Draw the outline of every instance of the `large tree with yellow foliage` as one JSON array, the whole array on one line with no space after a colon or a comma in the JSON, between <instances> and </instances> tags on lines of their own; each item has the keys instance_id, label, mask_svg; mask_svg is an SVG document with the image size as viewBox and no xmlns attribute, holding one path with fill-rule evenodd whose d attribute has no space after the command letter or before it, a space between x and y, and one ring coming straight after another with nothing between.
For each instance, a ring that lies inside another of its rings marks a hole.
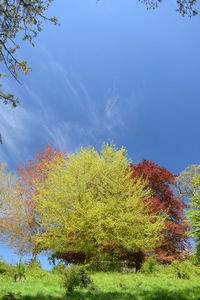
<instances>
[{"instance_id":1,"label":"large tree with yellow foliage","mask_svg":"<svg viewBox=\"0 0 200 300\"><path fill-rule=\"evenodd\" d=\"M126 251L137 252L154 248L159 242L161 238L161 230L163 229L164 217L160 214L150 213L149 208L145 206L145 199L151 197L151 192L142 181L138 180L133 184L131 177L130 162L127 157L127 153L123 147L118 151L113 145L104 145L100 153L96 151L91 147L86 149L82 148L79 152L73 154L69 154L64 162L58 159L52 171L50 167L47 173L46 180L41 183L37 182L37 192L35 196L36 207L40 216L40 225L43 229L38 236L37 240L43 249L64 253L70 252L77 253L81 252L85 254L86 259L105 259L112 251L112 258L117 257L122 250Z\"/></svg>"}]
</instances>

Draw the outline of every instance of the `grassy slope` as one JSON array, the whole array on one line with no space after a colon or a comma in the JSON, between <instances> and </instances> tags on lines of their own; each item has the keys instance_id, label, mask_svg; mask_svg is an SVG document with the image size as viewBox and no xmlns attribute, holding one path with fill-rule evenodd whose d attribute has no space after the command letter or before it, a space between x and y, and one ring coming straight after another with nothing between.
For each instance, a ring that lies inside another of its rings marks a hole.
<instances>
[{"instance_id":1,"label":"grassy slope","mask_svg":"<svg viewBox=\"0 0 200 300\"><path fill-rule=\"evenodd\" d=\"M59 300L63 299L86 299L90 300L97 299L101 300L114 299L120 300L137 299L146 299L144 300L155 299L171 300L175 299L179 300L184 299L200 299L200 276L193 277L189 280L174 279L168 275L151 275L149 276L141 274L130 274L108 273L97 273L92 275L95 285L97 285L99 289L98 293L94 294L90 294L87 290L76 290L73 295L69 295L65 298L65 291L62 286L60 277L56 275L50 274L40 279L35 279L32 277L27 277L26 281L22 283L16 283L0 275L0 299L9 292L21 292L23 296L23 300L28 299L37 300L42 299L46 300L51 299Z\"/></svg>"}]
</instances>

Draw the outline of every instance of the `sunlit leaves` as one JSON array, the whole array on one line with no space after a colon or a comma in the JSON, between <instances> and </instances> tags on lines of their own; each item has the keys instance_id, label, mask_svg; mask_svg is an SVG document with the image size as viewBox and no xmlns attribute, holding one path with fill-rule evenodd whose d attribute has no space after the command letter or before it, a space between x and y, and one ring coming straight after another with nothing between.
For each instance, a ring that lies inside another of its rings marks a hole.
<instances>
[{"instance_id":1,"label":"sunlit leaves","mask_svg":"<svg viewBox=\"0 0 200 300\"><path fill-rule=\"evenodd\" d=\"M10 207L9 214L5 215L4 219L5 229L8 231L7 240L12 248L17 252L22 254L32 252L34 257L35 257L38 252L40 252L38 245L35 238L37 234L41 231L39 220L39 215L35 208L35 204L34 197L36 192L36 186L37 182L43 182L46 178L46 173L50 166L52 167L59 157L60 160L64 155L61 151L54 149L50 144L41 150L37 152L34 158L26 162L20 166L17 171L16 182L15 186L12 187L15 192L14 197L7 198L6 201L7 205Z\"/></svg>"},{"instance_id":2,"label":"sunlit leaves","mask_svg":"<svg viewBox=\"0 0 200 300\"><path fill-rule=\"evenodd\" d=\"M97 257L105 255L105 246L112 247L115 254L121 251L121 249L136 251L154 248L159 241L161 237L160 233L163 227L163 223L164 219L162 215L152 214L144 204L145 199L151 197L151 192L142 181L138 181L133 184L131 180L131 172L126 152L124 148L118 150L113 146L104 145L100 154L94 148L82 149L77 153L68 155L67 160L63 163L58 161L53 171L47 172L47 180L41 184L37 184L37 194L35 198L40 216L41 225L44 229L44 232L38 236L38 241L43 248L65 253L70 251L75 253L84 252L87 258L93 257Z\"/></svg>"},{"instance_id":3,"label":"sunlit leaves","mask_svg":"<svg viewBox=\"0 0 200 300\"><path fill-rule=\"evenodd\" d=\"M192 226L192 235L197 238L200 239L200 174L198 174L196 173L192 179L191 183L194 189L193 192L192 196L190 199L190 209L188 212L188 214L189 220Z\"/></svg>"}]
</instances>

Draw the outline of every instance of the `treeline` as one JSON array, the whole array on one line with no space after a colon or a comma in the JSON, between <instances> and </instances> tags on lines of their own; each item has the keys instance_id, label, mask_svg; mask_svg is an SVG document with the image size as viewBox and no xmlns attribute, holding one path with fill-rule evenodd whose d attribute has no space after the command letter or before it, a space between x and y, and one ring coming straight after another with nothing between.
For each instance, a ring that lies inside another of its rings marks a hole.
<instances>
[{"instance_id":1,"label":"treeline","mask_svg":"<svg viewBox=\"0 0 200 300\"><path fill-rule=\"evenodd\" d=\"M153 254L158 261L166 263L183 258L191 251L189 240L190 236L194 236L197 247L197 260L198 258L200 219L199 215L200 199L200 167L196 166L189 167L178 176L152 162L146 160L134 165L128 158L127 152L123 147L119 150L113 145L104 144L100 152L96 151L93 147L81 148L79 152L71 153L55 149L50 144L37 153L34 158L26 162L18 168L15 174L6 172L5 164L1 164L0 173L0 228L1 238L6 240L14 251L22 255L32 252L34 262L38 254L42 252L51 253L52 257L62 258L67 262L80 263L94 261L125 261L129 264L135 264L136 270L140 268L145 256ZM186 197L190 200L186 206L184 201Z\"/></svg>"}]
</instances>

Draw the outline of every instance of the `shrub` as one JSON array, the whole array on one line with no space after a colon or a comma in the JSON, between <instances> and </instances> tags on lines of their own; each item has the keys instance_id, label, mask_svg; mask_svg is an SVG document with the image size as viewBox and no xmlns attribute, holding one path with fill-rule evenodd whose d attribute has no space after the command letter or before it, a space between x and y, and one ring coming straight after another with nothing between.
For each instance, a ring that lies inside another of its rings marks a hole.
<instances>
[{"instance_id":1,"label":"shrub","mask_svg":"<svg viewBox=\"0 0 200 300\"><path fill-rule=\"evenodd\" d=\"M56 274L63 274L64 273L66 269L66 265L61 264L63 263L58 263L58 264L53 266L52 272Z\"/></svg>"},{"instance_id":2,"label":"shrub","mask_svg":"<svg viewBox=\"0 0 200 300\"><path fill-rule=\"evenodd\" d=\"M157 263L156 259L152 256L150 256L150 258L149 256L143 264L141 270L141 272L149 274L149 273L153 273L155 270L155 266L156 268Z\"/></svg>"},{"instance_id":3,"label":"shrub","mask_svg":"<svg viewBox=\"0 0 200 300\"><path fill-rule=\"evenodd\" d=\"M0 274L5 274L7 269L8 269L9 266L4 262L6 261L2 261L4 260L0 257Z\"/></svg>"},{"instance_id":4,"label":"shrub","mask_svg":"<svg viewBox=\"0 0 200 300\"><path fill-rule=\"evenodd\" d=\"M92 283L92 282L85 267L83 266L74 265L72 266L66 270L65 275L64 284L67 290L67 292L72 292L76 287L85 288L90 284Z\"/></svg>"},{"instance_id":5,"label":"shrub","mask_svg":"<svg viewBox=\"0 0 200 300\"><path fill-rule=\"evenodd\" d=\"M21 259L21 257L19 261L16 265L16 272L14 276L15 283L17 281L23 281L25 278L25 267L23 263L22 265Z\"/></svg>"},{"instance_id":6,"label":"shrub","mask_svg":"<svg viewBox=\"0 0 200 300\"><path fill-rule=\"evenodd\" d=\"M2 258L1 256L0 258L0 274L5 275L3 276L13 277L15 275L16 271L16 266L10 265L5 262Z\"/></svg>"},{"instance_id":7,"label":"shrub","mask_svg":"<svg viewBox=\"0 0 200 300\"><path fill-rule=\"evenodd\" d=\"M48 271L47 273L46 271L42 269L40 262L26 262L25 264L25 268L26 274L27 276L32 277L39 279L43 278L44 276L48 275Z\"/></svg>"},{"instance_id":8,"label":"shrub","mask_svg":"<svg viewBox=\"0 0 200 300\"><path fill-rule=\"evenodd\" d=\"M200 260L196 253L192 253L194 254L190 254L188 258L191 263L196 266L198 266L200 264Z\"/></svg>"},{"instance_id":9,"label":"shrub","mask_svg":"<svg viewBox=\"0 0 200 300\"><path fill-rule=\"evenodd\" d=\"M176 278L183 279L190 279L190 272L191 272L193 268L192 269L192 264L188 261L181 261L183 262L176 260L174 260L171 265L171 266L173 273L174 274Z\"/></svg>"},{"instance_id":10,"label":"shrub","mask_svg":"<svg viewBox=\"0 0 200 300\"><path fill-rule=\"evenodd\" d=\"M81 266L79 270L80 282L80 286L81 288L85 288L90 284L91 284L92 281L91 278L90 278L88 273L84 266L82 266L82 268Z\"/></svg>"}]
</instances>

